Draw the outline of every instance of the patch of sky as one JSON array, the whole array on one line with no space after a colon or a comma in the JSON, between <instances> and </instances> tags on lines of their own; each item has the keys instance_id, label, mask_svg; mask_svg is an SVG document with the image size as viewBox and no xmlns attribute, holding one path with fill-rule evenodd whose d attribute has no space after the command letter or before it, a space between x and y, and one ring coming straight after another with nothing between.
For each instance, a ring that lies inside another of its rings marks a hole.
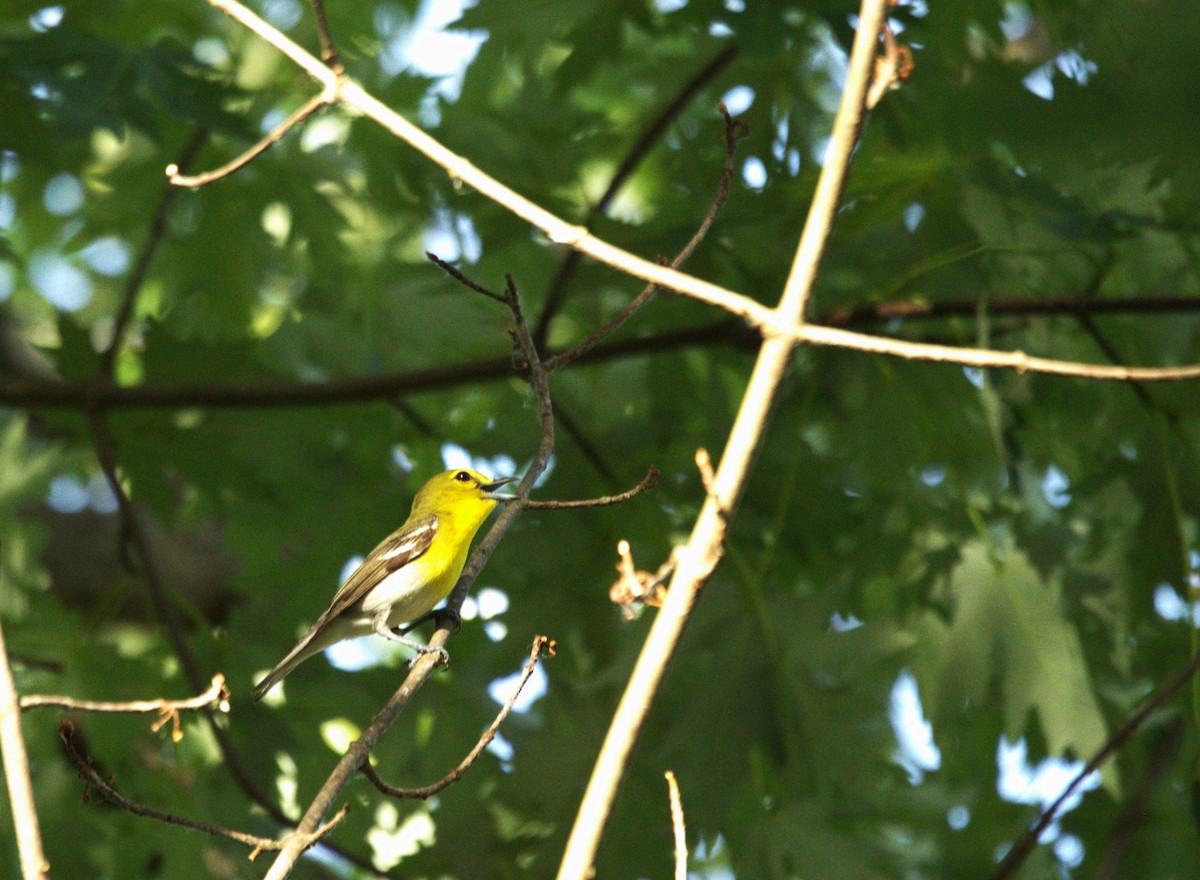
<instances>
[{"instance_id":1,"label":"patch of sky","mask_svg":"<svg viewBox=\"0 0 1200 880\"><path fill-rule=\"evenodd\" d=\"M754 190L761 190L765 185L767 181L767 173L766 168L762 160L755 156L751 156L743 163L742 170L742 174L743 180L748 187Z\"/></svg>"},{"instance_id":2,"label":"patch of sky","mask_svg":"<svg viewBox=\"0 0 1200 880\"><path fill-rule=\"evenodd\" d=\"M1041 491L1048 504L1058 509L1066 507L1072 499L1070 492L1070 480L1056 465L1050 465L1046 470L1041 483Z\"/></svg>"},{"instance_id":3,"label":"patch of sky","mask_svg":"<svg viewBox=\"0 0 1200 880\"><path fill-rule=\"evenodd\" d=\"M123 275L128 268L130 260L129 248L119 237L107 236L95 240L80 250L78 255L91 269L99 274L111 277Z\"/></svg>"},{"instance_id":4,"label":"patch of sky","mask_svg":"<svg viewBox=\"0 0 1200 880\"><path fill-rule=\"evenodd\" d=\"M502 768L506 773L511 771L511 762L515 752L514 748L511 743L501 735L498 731L485 749L496 756L502 763Z\"/></svg>"},{"instance_id":5,"label":"patch of sky","mask_svg":"<svg viewBox=\"0 0 1200 880\"><path fill-rule=\"evenodd\" d=\"M16 202L14 197L9 193L0 193L0 228L7 229L11 228L15 220L16 212Z\"/></svg>"},{"instance_id":6,"label":"patch of sky","mask_svg":"<svg viewBox=\"0 0 1200 880\"><path fill-rule=\"evenodd\" d=\"M498 478L515 475L516 470L516 463L512 458L506 455L499 455L489 458L472 456L465 448L456 444L447 442L443 444L441 449L444 467L449 470L459 468L466 468L473 469L493 478Z\"/></svg>"},{"instance_id":7,"label":"patch of sky","mask_svg":"<svg viewBox=\"0 0 1200 880\"><path fill-rule=\"evenodd\" d=\"M211 37L206 37L198 40L193 44L192 53L194 58L203 65L216 68L224 68L230 63L230 56L227 48L221 40Z\"/></svg>"},{"instance_id":8,"label":"patch of sky","mask_svg":"<svg viewBox=\"0 0 1200 880\"><path fill-rule=\"evenodd\" d=\"M82 184L78 178L71 174L64 172L56 175L47 182L43 192L43 199L46 209L51 213L57 216L68 216L79 211L84 201L84 190Z\"/></svg>"},{"instance_id":9,"label":"patch of sky","mask_svg":"<svg viewBox=\"0 0 1200 880\"><path fill-rule=\"evenodd\" d=\"M280 30L285 31L289 30L297 25L303 16L304 8L298 0L264 0L262 7L263 18Z\"/></svg>"},{"instance_id":10,"label":"patch of sky","mask_svg":"<svg viewBox=\"0 0 1200 880\"><path fill-rule=\"evenodd\" d=\"M1085 761L1071 761L1058 757L1046 757L1036 764L1029 764L1026 741L1022 738L1013 744L1001 735L997 749L997 792L1002 799L1014 803L1038 805L1043 811L1059 798L1066 787L1085 767ZM1061 818L1081 803L1083 794L1099 787L1101 782L1100 772L1093 772L1083 779L1072 794L1062 803L1057 819ZM1041 834L1040 841L1046 843L1059 839L1061 832L1057 820Z\"/></svg>"},{"instance_id":11,"label":"patch of sky","mask_svg":"<svg viewBox=\"0 0 1200 880\"><path fill-rule=\"evenodd\" d=\"M688 0L652 0L657 11L664 14L669 14L684 9L688 4Z\"/></svg>"},{"instance_id":12,"label":"patch of sky","mask_svg":"<svg viewBox=\"0 0 1200 880\"><path fill-rule=\"evenodd\" d=\"M519 713L527 712L538 699L545 695L548 689L548 680L541 664L537 664L528 681L517 697L513 705L513 711ZM510 699L522 676L522 672L516 672L510 675L495 679L488 685L488 693L496 703L502 705Z\"/></svg>"},{"instance_id":13,"label":"patch of sky","mask_svg":"<svg viewBox=\"0 0 1200 880\"><path fill-rule=\"evenodd\" d=\"M915 785L921 782L925 773L937 770L941 763L940 751L934 741L932 725L924 716L916 679L906 668L899 674L889 696L888 716L899 748L892 759L907 773L910 783Z\"/></svg>"},{"instance_id":14,"label":"patch of sky","mask_svg":"<svg viewBox=\"0 0 1200 880\"><path fill-rule=\"evenodd\" d=\"M853 630L863 626L863 621L852 614L844 616L839 612L834 612L831 617L829 623L830 629L839 633Z\"/></svg>"},{"instance_id":15,"label":"patch of sky","mask_svg":"<svg viewBox=\"0 0 1200 880\"><path fill-rule=\"evenodd\" d=\"M967 380L971 384L977 389L983 390L984 385L984 373L982 369L973 367L963 366L963 373Z\"/></svg>"},{"instance_id":16,"label":"patch of sky","mask_svg":"<svg viewBox=\"0 0 1200 880\"><path fill-rule=\"evenodd\" d=\"M423 246L425 250L448 262L464 261L470 264L477 263L482 254L482 242L469 216L440 207L434 214L434 222L426 231L423 238Z\"/></svg>"},{"instance_id":17,"label":"patch of sky","mask_svg":"<svg viewBox=\"0 0 1200 880\"><path fill-rule=\"evenodd\" d=\"M914 202L909 205L903 210L902 217L903 224L908 232L912 233L916 230L924 218L926 211L924 206L918 202Z\"/></svg>"},{"instance_id":18,"label":"patch of sky","mask_svg":"<svg viewBox=\"0 0 1200 880\"><path fill-rule=\"evenodd\" d=\"M944 482L947 475L947 471L945 467L938 465L931 465L922 469L919 476L922 483L931 488L939 486Z\"/></svg>"},{"instance_id":19,"label":"patch of sky","mask_svg":"<svg viewBox=\"0 0 1200 880\"><path fill-rule=\"evenodd\" d=\"M378 58L385 73L392 76L407 71L439 80L432 91L451 102L458 99L467 68L489 35L484 31L452 30L448 27L461 18L465 10L476 5L468 0L423 0L411 24L403 10L388 6L375 15L376 32L389 41Z\"/></svg>"},{"instance_id":20,"label":"patch of sky","mask_svg":"<svg viewBox=\"0 0 1200 880\"><path fill-rule=\"evenodd\" d=\"M80 310L90 302L94 290L89 276L60 254L45 250L35 252L28 262L28 274L33 287L50 303L63 312L74 312Z\"/></svg>"},{"instance_id":21,"label":"patch of sky","mask_svg":"<svg viewBox=\"0 0 1200 880\"><path fill-rule=\"evenodd\" d=\"M64 17L64 6L48 6L37 11L29 17L29 24L32 30L39 33L43 33L60 25Z\"/></svg>"},{"instance_id":22,"label":"patch of sky","mask_svg":"<svg viewBox=\"0 0 1200 880\"><path fill-rule=\"evenodd\" d=\"M743 114L752 106L756 96L754 90L746 85L738 85L731 88L722 96L721 100L731 115L736 116Z\"/></svg>"},{"instance_id":23,"label":"patch of sky","mask_svg":"<svg viewBox=\"0 0 1200 880\"><path fill-rule=\"evenodd\" d=\"M969 808L964 805L956 805L951 807L947 814L947 823L952 830L962 830L966 828L970 821L970 813Z\"/></svg>"},{"instance_id":24,"label":"patch of sky","mask_svg":"<svg viewBox=\"0 0 1200 880\"><path fill-rule=\"evenodd\" d=\"M727 38L733 35L733 31L725 22L716 21L709 24L709 36L720 39Z\"/></svg>"}]
</instances>

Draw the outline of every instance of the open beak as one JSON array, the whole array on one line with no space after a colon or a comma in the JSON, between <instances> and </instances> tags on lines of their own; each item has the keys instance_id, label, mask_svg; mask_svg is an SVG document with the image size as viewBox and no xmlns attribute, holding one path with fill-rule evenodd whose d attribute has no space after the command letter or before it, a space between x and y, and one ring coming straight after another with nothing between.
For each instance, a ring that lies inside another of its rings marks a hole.
<instances>
[{"instance_id":1,"label":"open beak","mask_svg":"<svg viewBox=\"0 0 1200 880\"><path fill-rule=\"evenodd\" d=\"M485 493L486 497L499 502L507 502L515 500L515 496L496 495L491 493L503 486L515 482L518 478L514 476L499 479L479 486L480 490Z\"/></svg>"}]
</instances>

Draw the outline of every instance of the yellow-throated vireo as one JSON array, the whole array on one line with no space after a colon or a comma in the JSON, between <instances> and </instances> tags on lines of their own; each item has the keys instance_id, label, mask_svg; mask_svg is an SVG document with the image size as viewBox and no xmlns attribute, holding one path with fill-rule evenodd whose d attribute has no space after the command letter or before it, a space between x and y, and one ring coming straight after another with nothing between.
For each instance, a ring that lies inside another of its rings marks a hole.
<instances>
[{"instance_id":1,"label":"yellow-throated vireo","mask_svg":"<svg viewBox=\"0 0 1200 880\"><path fill-rule=\"evenodd\" d=\"M338 590L331 604L293 648L255 687L252 694L257 701L304 660L337 642L372 632L409 646L421 653L433 650L392 630L427 613L451 592L464 567L473 536L498 503L512 499L492 493L515 478L492 480L474 470L458 469L436 474L417 492L408 519L373 550Z\"/></svg>"}]
</instances>

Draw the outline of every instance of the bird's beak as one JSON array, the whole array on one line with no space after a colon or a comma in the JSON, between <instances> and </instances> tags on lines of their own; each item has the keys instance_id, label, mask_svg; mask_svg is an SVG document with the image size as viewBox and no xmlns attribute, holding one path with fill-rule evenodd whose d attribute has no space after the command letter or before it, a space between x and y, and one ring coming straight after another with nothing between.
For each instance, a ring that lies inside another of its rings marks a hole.
<instances>
[{"instance_id":1,"label":"bird's beak","mask_svg":"<svg viewBox=\"0 0 1200 880\"><path fill-rule=\"evenodd\" d=\"M479 486L480 490L485 493L486 497L499 502L507 502L515 500L515 496L500 496L491 494L496 490L505 485L515 482L518 478L514 476L499 479Z\"/></svg>"}]
</instances>

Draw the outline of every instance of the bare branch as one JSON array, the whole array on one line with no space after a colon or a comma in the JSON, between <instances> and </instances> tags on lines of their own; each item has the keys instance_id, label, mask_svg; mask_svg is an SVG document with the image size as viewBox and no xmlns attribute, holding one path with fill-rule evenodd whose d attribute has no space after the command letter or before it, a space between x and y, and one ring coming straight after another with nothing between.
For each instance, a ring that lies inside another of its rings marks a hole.
<instances>
[{"instance_id":1,"label":"bare branch","mask_svg":"<svg viewBox=\"0 0 1200 880\"><path fill-rule=\"evenodd\" d=\"M74 739L74 723L64 719L58 726L59 735L63 742L68 756L90 788L94 788L106 802L132 814L170 824L197 830L213 836L222 837L253 847L249 857L252 861L260 851L273 851L282 848L282 841L257 836L163 811L138 803L117 792L110 782L97 772L90 757L83 754ZM310 837L309 847L339 824L349 811L348 803L327 823L316 830Z\"/></svg>"},{"instance_id":2,"label":"bare branch","mask_svg":"<svg viewBox=\"0 0 1200 880\"><path fill-rule=\"evenodd\" d=\"M653 146L662 138L670 124L680 114L696 93L737 55L737 47L731 43L701 69L681 90L672 102L664 109L639 138L617 168L605 191L588 212L583 221L584 226L590 227L597 217L605 212L617 194ZM544 345L551 320L561 307L568 281L579 265L582 253L571 249L563 259L547 290L542 309L535 326L533 335L540 348Z\"/></svg>"},{"instance_id":3,"label":"bare branch","mask_svg":"<svg viewBox=\"0 0 1200 880\"><path fill-rule=\"evenodd\" d=\"M313 10L322 51L322 59L325 63L334 73L339 75L344 74L345 69L338 55L326 17L323 0L310 0Z\"/></svg>"},{"instance_id":4,"label":"bare branch","mask_svg":"<svg viewBox=\"0 0 1200 880\"><path fill-rule=\"evenodd\" d=\"M24 737L22 732L18 697L2 628L0 626L0 748L8 791L23 880L48 880L49 864L44 853Z\"/></svg>"},{"instance_id":5,"label":"bare branch","mask_svg":"<svg viewBox=\"0 0 1200 880\"><path fill-rule=\"evenodd\" d=\"M513 335L518 351L524 361L538 404L541 437L537 454L517 487L514 500L507 503L485 536L474 549L447 601L447 609L456 615L486 561L524 507L528 493L547 465L554 448L554 423L547 376L525 320L513 280L508 278L504 297L516 324ZM405 680L357 740L350 745L308 807L294 834L284 839L284 845L266 876L266 880L282 880L287 877L304 847L303 843L328 810L336 796L367 761L370 751L407 705L442 659L438 652L432 651L418 656ZM443 649L451 633L451 623L444 619L428 641L431 647ZM471 281L470 288L482 292L480 286Z\"/></svg>"},{"instance_id":6,"label":"bare branch","mask_svg":"<svg viewBox=\"0 0 1200 880\"><path fill-rule=\"evenodd\" d=\"M161 716L151 728L156 732L168 722L172 723L172 741L179 742L183 737L179 711L210 708L227 714L229 710L229 692L223 675L216 673L208 690L192 698L175 700L165 699L119 702L81 700L63 696L47 695L29 695L21 698L19 707L23 710L42 707L57 707L77 711L117 713L157 713Z\"/></svg>"},{"instance_id":7,"label":"bare branch","mask_svg":"<svg viewBox=\"0 0 1200 880\"><path fill-rule=\"evenodd\" d=\"M524 665L520 679L494 720L460 764L439 781L427 786L416 788L404 788L393 786L383 780L368 761L361 766L362 773L384 794L396 798L425 799L449 787L460 779L494 738L500 727L511 711L521 691L531 676L544 649L553 657L556 650L556 642L545 636L537 635L534 640L528 659Z\"/></svg>"},{"instance_id":8,"label":"bare branch","mask_svg":"<svg viewBox=\"0 0 1200 880\"><path fill-rule=\"evenodd\" d=\"M583 880L591 875L594 854L632 750L700 590L723 555L725 525L741 493L766 426L766 420L796 343L792 335L766 335L709 493L686 546L679 551L678 563L662 609L657 614L606 736L572 828L558 874L559 880ZM863 0L845 85L827 152L793 265L777 309L770 311L771 323L801 324L843 187L864 111L864 102L888 0Z\"/></svg>"},{"instance_id":9,"label":"bare branch","mask_svg":"<svg viewBox=\"0 0 1200 880\"><path fill-rule=\"evenodd\" d=\"M675 880L687 880L687 851L684 815L676 777L672 771L667 770L664 775L668 785L669 799L673 831L675 854Z\"/></svg>"},{"instance_id":10,"label":"bare branch","mask_svg":"<svg viewBox=\"0 0 1200 880\"><path fill-rule=\"evenodd\" d=\"M746 126L738 119L732 118L723 104L719 107L725 123L725 157L721 176L712 203L696 232L669 264L671 268L678 269L691 255L704 239L716 217L726 202L734 171L734 160L738 141L746 136ZM576 346L549 359L546 366L548 371L553 372L562 368L585 354L621 326L654 297L660 289L658 285L651 283L610 321Z\"/></svg>"},{"instance_id":11,"label":"bare branch","mask_svg":"<svg viewBox=\"0 0 1200 880\"><path fill-rule=\"evenodd\" d=\"M169 210L179 191L169 183L164 186L153 215L150 228L135 265L125 284L120 305L114 317L110 341L101 356L99 374L111 382L113 378L116 359L122 345L128 325L132 317L137 297L148 274L151 263L166 233ZM180 153L177 164L171 167L187 168L208 138L208 130L200 129L193 136Z\"/></svg>"},{"instance_id":12,"label":"bare branch","mask_svg":"<svg viewBox=\"0 0 1200 880\"><path fill-rule=\"evenodd\" d=\"M646 490L656 486L661 476L661 472L652 464L643 479L635 486L624 492L613 495L589 499L562 501L548 500L550 501L532 500L527 501L525 505L527 509L557 510L607 506L625 502Z\"/></svg>"},{"instance_id":13,"label":"bare branch","mask_svg":"<svg viewBox=\"0 0 1200 880\"><path fill-rule=\"evenodd\" d=\"M227 163L214 170L195 175L183 175L179 165L174 164L168 165L165 171L169 183L178 187L197 188L225 177L245 166L283 138L291 130L302 123L317 110L334 101L336 94L336 85L323 90L309 99L257 143Z\"/></svg>"},{"instance_id":14,"label":"bare branch","mask_svg":"<svg viewBox=\"0 0 1200 880\"><path fill-rule=\"evenodd\" d=\"M780 330L794 339L812 344L849 349L869 353L884 354L907 359L976 367L997 367L1013 369L1019 373L1030 372L1091 379L1130 382L1159 382L1200 378L1200 364L1191 364L1178 367L1128 367L1121 365L1105 365L1058 360L1029 355L1022 351L1003 351L911 342L809 324L804 324Z\"/></svg>"},{"instance_id":15,"label":"bare branch","mask_svg":"<svg viewBox=\"0 0 1200 880\"><path fill-rule=\"evenodd\" d=\"M1110 737L1076 775L1059 796L1015 842L991 875L989 880L1002 880L1010 875L1017 869L1032 850L1042 833L1056 818L1065 801L1073 794L1084 780L1093 773L1135 733L1139 730L1152 713L1168 700L1200 670L1200 651L1196 651L1188 661L1177 669Z\"/></svg>"}]
</instances>

